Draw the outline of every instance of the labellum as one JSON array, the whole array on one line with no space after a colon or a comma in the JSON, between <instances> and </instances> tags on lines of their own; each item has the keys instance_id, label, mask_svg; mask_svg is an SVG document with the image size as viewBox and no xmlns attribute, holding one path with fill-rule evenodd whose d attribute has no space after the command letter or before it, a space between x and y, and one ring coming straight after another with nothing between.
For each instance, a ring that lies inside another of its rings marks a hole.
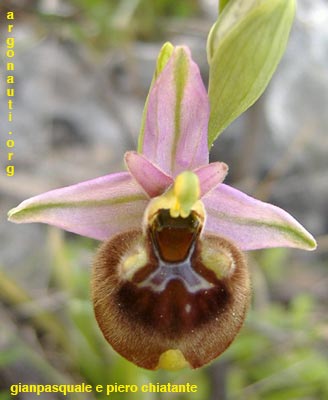
<instances>
[{"instance_id":1,"label":"labellum","mask_svg":"<svg viewBox=\"0 0 328 400\"><path fill-rule=\"evenodd\" d=\"M151 369L161 368L175 369L187 366L198 368L215 358L227 348L237 334L243 323L249 299L249 281L247 267L244 257L235 245L224 238L206 233L201 235L206 212L199 201L190 206L188 215L181 209L177 212L172 208L157 208L157 205L169 207L172 196L170 191L165 195L154 199L145 213L144 230L132 230L115 236L101 246L95 258L93 281L93 299L96 318L105 337L115 350L129 360L144 368Z\"/></svg>"}]
</instances>

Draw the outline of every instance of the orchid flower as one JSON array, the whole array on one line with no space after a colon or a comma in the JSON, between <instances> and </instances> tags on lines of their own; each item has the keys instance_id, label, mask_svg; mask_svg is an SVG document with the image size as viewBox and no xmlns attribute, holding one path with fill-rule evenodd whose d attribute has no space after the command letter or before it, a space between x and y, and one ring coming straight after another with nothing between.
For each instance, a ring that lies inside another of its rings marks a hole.
<instances>
[{"instance_id":1,"label":"orchid flower","mask_svg":"<svg viewBox=\"0 0 328 400\"><path fill-rule=\"evenodd\" d=\"M249 274L243 251L273 247L294 247L312 251L316 245L314 238L287 212L275 206L255 199L223 182L228 171L227 165L222 162L209 163L208 138L208 126L210 115L209 99L197 65L193 62L188 47L167 45L162 53L146 104L139 142L139 152L128 151L124 158L127 170L45 193L26 200L9 212L9 220L16 223L39 222L50 224L69 231L103 241L95 257L92 288L95 314L104 336L116 351L135 364L148 369L175 369L187 366L197 368L213 360L229 346L240 329L245 318L250 296Z\"/></svg>"}]
</instances>

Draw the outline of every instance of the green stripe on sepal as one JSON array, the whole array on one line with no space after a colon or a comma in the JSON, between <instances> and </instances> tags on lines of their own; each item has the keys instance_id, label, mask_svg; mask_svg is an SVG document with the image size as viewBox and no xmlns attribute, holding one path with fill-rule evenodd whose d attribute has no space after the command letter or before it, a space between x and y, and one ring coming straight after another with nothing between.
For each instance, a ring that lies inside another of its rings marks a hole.
<instances>
[{"instance_id":1,"label":"green stripe on sepal","mask_svg":"<svg viewBox=\"0 0 328 400\"><path fill-rule=\"evenodd\" d=\"M184 93L185 88L188 77L189 71L189 60L187 54L183 48L177 48L175 55L174 66L174 70L175 90L176 88L175 97L176 102L175 105L175 110L174 139L172 147L171 168L174 171L176 157L177 147L179 140L181 132L181 114L182 104Z\"/></svg>"},{"instance_id":2,"label":"green stripe on sepal","mask_svg":"<svg viewBox=\"0 0 328 400\"><path fill-rule=\"evenodd\" d=\"M208 207L206 209L208 216L212 215L223 220L228 221L235 225L260 228L272 230L272 234L278 231L280 235L285 237L290 242L289 247L293 247L305 250L314 251L317 247L317 243L313 236L301 226L297 226L292 224L288 224L283 222L273 221L258 220L250 218L243 218L236 216L228 215ZM284 245L279 247L287 247L285 243ZM275 245L270 247L276 247Z\"/></svg>"},{"instance_id":3,"label":"green stripe on sepal","mask_svg":"<svg viewBox=\"0 0 328 400\"><path fill-rule=\"evenodd\" d=\"M135 195L123 196L119 196L111 198L99 200L92 200L70 201L64 202L66 201L47 203L41 203L29 204L25 206L22 202L22 204L10 210L7 215L10 222L26 222L23 220L28 218L40 215L42 212L47 211L52 209L83 208L93 208L113 205L117 205L144 200L144 196L137 194Z\"/></svg>"},{"instance_id":4,"label":"green stripe on sepal","mask_svg":"<svg viewBox=\"0 0 328 400\"><path fill-rule=\"evenodd\" d=\"M174 46L170 42L166 42L162 47L159 54L157 58L156 68L153 76L148 95L147 96L142 116L141 127L138 139L138 152L142 154L144 136L145 124L147 113L148 107L149 95L158 77L166 65L174 50Z\"/></svg>"},{"instance_id":5,"label":"green stripe on sepal","mask_svg":"<svg viewBox=\"0 0 328 400\"><path fill-rule=\"evenodd\" d=\"M208 134L209 147L222 131L235 119L254 103L264 91L270 80L284 52L295 13L295 0L230 0L210 32L207 45L207 54L210 67L209 86L209 98L211 106Z\"/></svg>"}]
</instances>

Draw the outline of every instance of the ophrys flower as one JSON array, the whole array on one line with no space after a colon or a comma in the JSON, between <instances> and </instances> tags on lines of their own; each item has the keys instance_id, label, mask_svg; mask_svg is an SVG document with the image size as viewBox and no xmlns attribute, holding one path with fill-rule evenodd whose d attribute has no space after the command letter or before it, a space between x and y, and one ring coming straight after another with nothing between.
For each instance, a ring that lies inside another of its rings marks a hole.
<instances>
[{"instance_id":1,"label":"ophrys flower","mask_svg":"<svg viewBox=\"0 0 328 400\"><path fill-rule=\"evenodd\" d=\"M139 152L126 152L125 160L128 171L106 176L48 192L24 201L9 213L9 219L14 222L43 222L83 235L104 241L95 258L93 278L93 298L96 317L104 336L117 351L135 364L150 369L163 368L177 368L187 365L196 368L210 361L224 351L238 332L244 320L250 293L247 267L241 251L278 246L296 247L310 250L315 248L315 240L297 221L282 209L255 199L222 183L228 170L226 164L219 162L208 164L208 145L207 130L210 112L208 98L197 66L192 60L186 47L169 48L169 55L164 61L153 83L148 99L140 139Z\"/></svg>"}]
</instances>

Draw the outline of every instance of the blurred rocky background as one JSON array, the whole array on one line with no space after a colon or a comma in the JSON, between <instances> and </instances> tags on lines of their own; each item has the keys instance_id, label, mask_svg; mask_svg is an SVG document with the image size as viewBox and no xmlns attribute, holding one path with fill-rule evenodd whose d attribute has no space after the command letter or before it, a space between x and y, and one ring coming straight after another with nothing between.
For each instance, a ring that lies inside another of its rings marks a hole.
<instances>
[{"instance_id":1,"label":"blurred rocky background","mask_svg":"<svg viewBox=\"0 0 328 400\"><path fill-rule=\"evenodd\" d=\"M211 150L211 159L225 161L230 165L228 182L252 195L285 208L318 238L319 246L315 253L277 249L250 253L249 258L253 279L254 297L251 311L242 333L221 359L201 371L174 374L148 373L132 366L111 352L98 331L89 300L90 265L96 242L41 225L14 225L6 221L6 212L24 199L50 189L71 184L123 169L122 156L125 151L136 148L142 110L152 76L157 54L164 41L189 45L206 83L208 72L205 48L207 34L217 15L217 1L211 0L67 0L8 0L0 4L0 53L1 57L0 94L0 399L9 399L8 386L18 382L61 383L85 381L93 384L116 381L126 383L150 381L191 381L199 384L202 399L328 399L328 315L328 276L327 263L328 241L328 160L328 5L326 0L298 0L297 14L286 53L265 93L259 101L224 132ZM6 177L7 105L4 62L7 23L4 17L7 10L15 11L13 35L15 39L15 91L12 130L15 143L14 154L15 176ZM21 394L17 399L30 399L29 395Z\"/></svg>"}]
</instances>

